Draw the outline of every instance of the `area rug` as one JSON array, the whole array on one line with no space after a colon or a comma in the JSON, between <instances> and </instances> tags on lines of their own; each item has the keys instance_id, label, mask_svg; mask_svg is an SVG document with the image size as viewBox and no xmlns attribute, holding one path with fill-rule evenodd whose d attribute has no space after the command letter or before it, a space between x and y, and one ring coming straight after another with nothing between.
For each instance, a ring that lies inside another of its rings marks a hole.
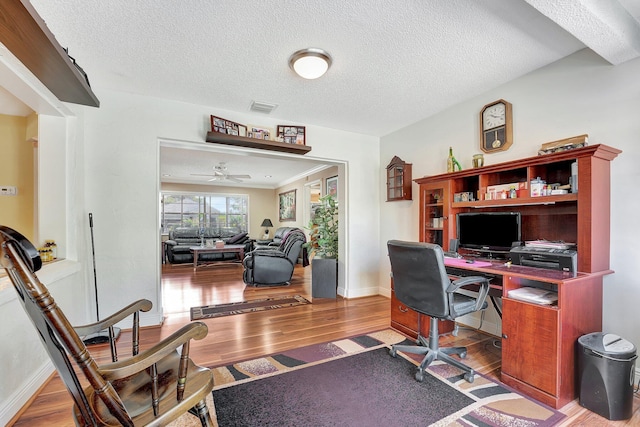
<instances>
[{"instance_id":1,"label":"area rug","mask_svg":"<svg viewBox=\"0 0 640 427\"><path fill-rule=\"evenodd\" d=\"M390 329L338 341L308 346L261 358L212 369L216 386L209 404L219 426L386 426L390 425L471 426L554 426L566 416L556 410L522 395L505 385L478 374L470 385L462 377L461 371L437 361L430 367L423 383L414 380L416 363L400 354L394 359L388 353L389 345L405 341L405 337ZM175 426L200 425L195 417L189 420L183 417Z\"/></svg>"},{"instance_id":2,"label":"area rug","mask_svg":"<svg viewBox=\"0 0 640 427\"><path fill-rule=\"evenodd\" d=\"M191 320L198 320L224 316L274 309L296 306L311 303L300 295L286 296L252 300L224 304L194 307L190 309Z\"/></svg>"}]
</instances>

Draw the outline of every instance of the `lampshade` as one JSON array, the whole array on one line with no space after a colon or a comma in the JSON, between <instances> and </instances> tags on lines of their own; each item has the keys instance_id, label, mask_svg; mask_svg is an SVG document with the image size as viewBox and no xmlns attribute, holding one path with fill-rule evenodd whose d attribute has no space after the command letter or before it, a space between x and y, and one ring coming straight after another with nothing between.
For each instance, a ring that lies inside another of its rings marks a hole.
<instances>
[{"instance_id":1,"label":"lampshade","mask_svg":"<svg viewBox=\"0 0 640 427\"><path fill-rule=\"evenodd\" d=\"M322 49L312 48L308 48L297 51L290 56L289 63L290 68L296 72L300 76L306 79L315 79L324 75L329 68L332 62L330 55Z\"/></svg>"},{"instance_id":2,"label":"lampshade","mask_svg":"<svg viewBox=\"0 0 640 427\"><path fill-rule=\"evenodd\" d=\"M273 227L273 225L270 219L266 218L267 219L264 219L261 225L261 227Z\"/></svg>"}]
</instances>

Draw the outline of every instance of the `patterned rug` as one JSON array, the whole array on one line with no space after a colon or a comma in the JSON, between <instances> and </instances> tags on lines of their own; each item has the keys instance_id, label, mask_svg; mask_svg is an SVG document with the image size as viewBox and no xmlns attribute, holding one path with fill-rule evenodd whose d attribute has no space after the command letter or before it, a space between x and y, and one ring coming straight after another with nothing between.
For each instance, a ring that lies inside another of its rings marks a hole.
<instances>
[{"instance_id":1,"label":"patterned rug","mask_svg":"<svg viewBox=\"0 0 640 427\"><path fill-rule=\"evenodd\" d=\"M477 373L473 383L469 384L462 377L461 371L437 361L430 366L424 382L419 384L414 378L416 361L402 357L392 358L387 351L390 345L404 341L405 337L389 329L373 333L337 341L303 347L278 354L213 369L216 386L209 403L212 414L220 425L317 425L419 425L468 427L473 426L533 426L549 427L555 425L566 416L554 409L520 394L507 386ZM176 427L200 425L195 417L184 416L171 425ZM400 415L404 417L417 416L420 423L398 423ZM391 390L394 394L379 401L381 395ZM411 415L409 408L414 408L417 415ZM355 416L357 421L349 420Z\"/></svg>"},{"instance_id":2,"label":"patterned rug","mask_svg":"<svg viewBox=\"0 0 640 427\"><path fill-rule=\"evenodd\" d=\"M296 306L311 303L300 295L286 296L252 300L224 304L194 307L190 308L191 321L217 317L274 309Z\"/></svg>"}]
</instances>

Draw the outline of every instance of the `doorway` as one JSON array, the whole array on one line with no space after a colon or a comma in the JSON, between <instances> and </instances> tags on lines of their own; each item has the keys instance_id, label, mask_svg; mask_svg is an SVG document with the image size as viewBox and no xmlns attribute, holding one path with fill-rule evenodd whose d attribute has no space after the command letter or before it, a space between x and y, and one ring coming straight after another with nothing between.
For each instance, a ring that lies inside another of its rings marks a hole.
<instances>
[{"instance_id":1,"label":"doorway","mask_svg":"<svg viewBox=\"0 0 640 427\"><path fill-rule=\"evenodd\" d=\"M303 223L305 226L308 225L313 217L315 210L320 204L319 199L322 193L322 185L320 180L315 180L304 185L303 210Z\"/></svg>"},{"instance_id":2,"label":"doorway","mask_svg":"<svg viewBox=\"0 0 640 427\"><path fill-rule=\"evenodd\" d=\"M193 176L193 165L196 160L201 160L209 156L216 156L209 162L216 165L222 155L234 173L238 170L242 173L250 172L252 178L235 186L248 188L252 186L256 188L273 189L320 172L332 166L337 168L341 188L346 188L347 176L347 163L341 160L317 158L312 156L306 156L302 158L298 155L261 150L224 146L217 144L202 144L178 140L158 138L158 195L162 192L168 182L169 186L181 185L181 191L185 191L190 186L198 191L211 191L215 184L211 182L196 184L186 181ZM301 228L308 224L312 213L312 206L322 194L323 179L312 177L313 181L298 184L298 203L302 203L302 209L298 210L299 220L296 225ZM282 170L288 171L290 175L286 182L281 182L273 187L261 186L258 182L263 174L259 169L265 166L269 171ZM175 160L176 149L189 154L181 162L188 168L181 173L176 173L173 178L180 177L172 181L166 175L166 161ZM258 221L251 229L255 232L256 227L263 230L259 225L264 218L277 218L277 202L274 201L273 212L268 214L252 217L250 221ZM347 236L347 226L346 209L340 211L340 236ZM158 270L160 278L159 291L162 296L163 269L180 266L163 266L159 258ZM347 266L339 271L339 283L346 289ZM340 250L345 260L347 241L340 238ZM302 164L311 165L302 173L293 171ZM161 252L162 234L158 232L158 251ZM345 208L347 198L341 195ZM160 220L158 215L158 231L161 227ZM252 206L252 198L248 203ZM168 157L167 152L173 154ZM227 188L231 184L226 182ZM193 300L192 304L197 305Z\"/></svg>"}]
</instances>

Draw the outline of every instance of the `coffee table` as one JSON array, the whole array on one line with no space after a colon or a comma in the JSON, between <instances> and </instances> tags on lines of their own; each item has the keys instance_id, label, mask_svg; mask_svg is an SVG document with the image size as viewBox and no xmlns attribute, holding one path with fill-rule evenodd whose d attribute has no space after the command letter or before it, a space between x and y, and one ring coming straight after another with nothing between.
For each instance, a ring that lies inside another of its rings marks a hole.
<instances>
[{"instance_id":1,"label":"coffee table","mask_svg":"<svg viewBox=\"0 0 640 427\"><path fill-rule=\"evenodd\" d=\"M223 261L199 261L199 255L207 253L238 253L238 260L242 261L244 257L244 245L226 245L219 248L218 247L196 246L190 247L190 251L193 253L194 267L194 271L200 265L209 264L219 262Z\"/></svg>"}]
</instances>

